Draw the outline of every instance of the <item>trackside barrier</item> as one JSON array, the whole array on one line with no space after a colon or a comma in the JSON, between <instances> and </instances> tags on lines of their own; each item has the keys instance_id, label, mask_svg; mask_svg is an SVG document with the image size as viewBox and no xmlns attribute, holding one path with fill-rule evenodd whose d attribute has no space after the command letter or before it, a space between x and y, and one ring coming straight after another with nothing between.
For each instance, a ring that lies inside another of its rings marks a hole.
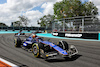
<instances>
[{"instance_id":1,"label":"trackside barrier","mask_svg":"<svg viewBox=\"0 0 100 67\"><path fill-rule=\"evenodd\" d=\"M52 35L55 36L63 37L72 38L78 38L91 39L95 39L100 40L100 33L70 33L58 32L53 32Z\"/></svg>"}]
</instances>

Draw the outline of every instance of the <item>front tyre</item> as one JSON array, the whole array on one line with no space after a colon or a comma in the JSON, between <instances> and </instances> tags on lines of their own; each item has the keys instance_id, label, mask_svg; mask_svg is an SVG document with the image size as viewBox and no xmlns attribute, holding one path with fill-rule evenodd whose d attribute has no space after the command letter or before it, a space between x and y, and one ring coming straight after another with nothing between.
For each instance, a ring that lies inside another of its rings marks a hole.
<instances>
[{"instance_id":1,"label":"front tyre","mask_svg":"<svg viewBox=\"0 0 100 67\"><path fill-rule=\"evenodd\" d=\"M36 56L36 58L39 57L40 57L40 50L38 44L34 43L32 47L32 52L35 58Z\"/></svg>"},{"instance_id":2,"label":"front tyre","mask_svg":"<svg viewBox=\"0 0 100 67\"><path fill-rule=\"evenodd\" d=\"M67 42L65 41L59 41L58 44L58 46L64 50L68 50L69 48L69 46Z\"/></svg>"}]
</instances>

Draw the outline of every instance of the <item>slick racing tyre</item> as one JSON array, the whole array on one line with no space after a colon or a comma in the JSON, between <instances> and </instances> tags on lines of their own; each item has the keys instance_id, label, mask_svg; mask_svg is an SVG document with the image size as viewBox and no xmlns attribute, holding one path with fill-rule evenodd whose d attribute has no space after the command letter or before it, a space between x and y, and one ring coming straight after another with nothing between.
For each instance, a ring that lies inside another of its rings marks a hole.
<instances>
[{"instance_id":1,"label":"slick racing tyre","mask_svg":"<svg viewBox=\"0 0 100 67\"><path fill-rule=\"evenodd\" d=\"M14 39L15 47L17 47L17 39Z\"/></svg>"},{"instance_id":2,"label":"slick racing tyre","mask_svg":"<svg viewBox=\"0 0 100 67\"><path fill-rule=\"evenodd\" d=\"M14 40L15 46L16 47L20 47L21 43L21 39L19 38L18 38Z\"/></svg>"},{"instance_id":3,"label":"slick racing tyre","mask_svg":"<svg viewBox=\"0 0 100 67\"><path fill-rule=\"evenodd\" d=\"M35 58L36 56L36 58L39 57L40 57L40 51L39 47L37 43L34 43L32 47L32 52Z\"/></svg>"},{"instance_id":4,"label":"slick racing tyre","mask_svg":"<svg viewBox=\"0 0 100 67\"><path fill-rule=\"evenodd\" d=\"M25 35L25 33L21 33L21 35Z\"/></svg>"},{"instance_id":5,"label":"slick racing tyre","mask_svg":"<svg viewBox=\"0 0 100 67\"><path fill-rule=\"evenodd\" d=\"M67 42L65 41L59 41L58 46L65 50L68 50L69 48L69 46Z\"/></svg>"},{"instance_id":6,"label":"slick racing tyre","mask_svg":"<svg viewBox=\"0 0 100 67\"><path fill-rule=\"evenodd\" d=\"M32 52L35 57L41 57L46 58L46 57L44 53L45 53L44 48L44 44L40 43L34 43L32 47Z\"/></svg>"}]
</instances>

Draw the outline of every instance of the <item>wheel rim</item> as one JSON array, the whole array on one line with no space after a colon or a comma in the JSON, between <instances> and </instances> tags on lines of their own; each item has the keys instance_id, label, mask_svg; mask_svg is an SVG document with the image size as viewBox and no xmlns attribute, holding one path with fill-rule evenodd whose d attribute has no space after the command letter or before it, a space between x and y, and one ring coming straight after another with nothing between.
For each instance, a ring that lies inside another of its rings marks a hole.
<instances>
[{"instance_id":1,"label":"wheel rim","mask_svg":"<svg viewBox=\"0 0 100 67\"><path fill-rule=\"evenodd\" d=\"M33 54L35 57L39 57L39 47L36 45L34 45L32 49Z\"/></svg>"},{"instance_id":2,"label":"wheel rim","mask_svg":"<svg viewBox=\"0 0 100 67\"><path fill-rule=\"evenodd\" d=\"M34 55L37 54L38 50L37 52L37 47L35 46L34 45L33 50Z\"/></svg>"}]
</instances>

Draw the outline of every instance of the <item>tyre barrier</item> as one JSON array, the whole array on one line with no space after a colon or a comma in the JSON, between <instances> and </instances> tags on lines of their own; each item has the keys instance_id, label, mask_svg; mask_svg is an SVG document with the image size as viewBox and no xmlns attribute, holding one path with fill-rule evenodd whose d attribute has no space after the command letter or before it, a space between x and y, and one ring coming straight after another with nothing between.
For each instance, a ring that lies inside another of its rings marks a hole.
<instances>
[{"instance_id":1,"label":"tyre barrier","mask_svg":"<svg viewBox=\"0 0 100 67\"><path fill-rule=\"evenodd\" d=\"M71 33L59 32L52 32L52 35L55 36L63 37L72 38L78 38L91 39L95 39L100 40L100 33Z\"/></svg>"}]
</instances>

